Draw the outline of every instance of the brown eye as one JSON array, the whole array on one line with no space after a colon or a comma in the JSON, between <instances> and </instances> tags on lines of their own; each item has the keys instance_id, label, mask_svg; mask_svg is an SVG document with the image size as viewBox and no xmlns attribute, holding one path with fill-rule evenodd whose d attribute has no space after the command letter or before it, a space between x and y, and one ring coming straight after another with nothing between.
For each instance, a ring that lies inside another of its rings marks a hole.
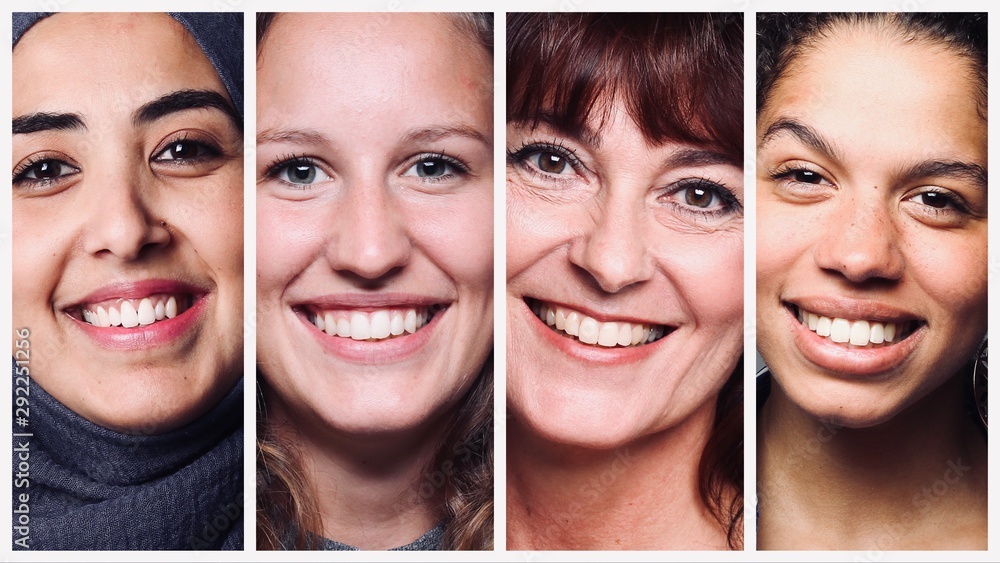
<instances>
[{"instance_id":1,"label":"brown eye","mask_svg":"<svg viewBox=\"0 0 1000 563\"><path fill-rule=\"evenodd\" d=\"M537 158L537 166L541 171L552 174L561 174L565 172L567 168L567 163L565 157L551 152L539 152Z\"/></svg>"},{"instance_id":2,"label":"brown eye","mask_svg":"<svg viewBox=\"0 0 1000 563\"><path fill-rule=\"evenodd\" d=\"M943 209L949 206L951 199L947 196L939 192L925 192L918 195L915 199L919 200L919 202L930 207L938 209Z\"/></svg>"},{"instance_id":3,"label":"brown eye","mask_svg":"<svg viewBox=\"0 0 1000 563\"><path fill-rule=\"evenodd\" d=\"M61 176L63 172L64 165L58 161L49 160L40 162L31 167L28 172L28 176L36 179L43 180L55 178Z\"/></svg>"},{"instance_id":4,"label":"brown eye","mask_svg":"<svg viewBox=\"0 0 1000 563\"><path fill-rule=\"evenodd\" d=\"M181 139L170 143L159 153L155 155L153 160L164 161L181 161L219 156L220 151L202 142Z\"/></svg>"},{"instance_id":5,"label":"brown eye","mask_svg":"<svg viewBox=\"0 0 1000 563\"><path fill-rule=\"evenodd\" d=\"M822 182L824 178L815 172L808 170L798 170L793 172L792 179L797 182L809 184L818 184Z\"/></svg>"},{"instance_id":6,"label":"brown eye","mask_svg":"<svg viewBox=\"0 0 1000 563\"><path fill-rule=\"evenodd\" d=\"M692 187L685 190L685 202L689 205L700 208L707 208L711 206L715 198L714 192L704 187Z\"/></svg>"}]
</instances>

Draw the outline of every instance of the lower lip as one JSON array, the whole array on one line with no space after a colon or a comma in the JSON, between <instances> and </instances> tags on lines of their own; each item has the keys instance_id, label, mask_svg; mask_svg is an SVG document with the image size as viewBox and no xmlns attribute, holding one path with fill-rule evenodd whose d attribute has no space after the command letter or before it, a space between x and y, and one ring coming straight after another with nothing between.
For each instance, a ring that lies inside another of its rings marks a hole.
<instances>
[{"instance_id":1,"label":"lower lip","mask_svg":"<svg viewBox=\"0 0 1000 563\"><path fill-rule=\"evenodd\" d=\"M926 325L922 325L905 339L891 345L877 348L850 348L832 341L825 337L820 336L798 321L786 307L787 321L793 324L794 343L806 360L823 369L841 374L856 376L873 376L892 370L903 364L910 356L926 333Z\"/></svg>"},{"instance_id":2,"label":"lower lip","mask_svg":"<svg viewBox=\"0 0 1000 563\"><path fill-rule=\"evenodd\" d=\"M522 315L528 317L528 323L543 341L547 342L565 354L581 361L601 365L622 365L640 361L650 356L658 349L660 344L669 339L672 335L668 334L654 342L636 346L610 347L604 347L586 344L574 339L564 336L543 322L534 314L525 302L521 300Z\"/></svg>"},{"instance_id":3,"label":"lower lip","mask_svg":"<svg viewBox=\"0 0 1000 563\"><path fill-rule=\"evenodd\" d=\"M84 333L99 345L105 348L116 350L145 350L169 345L190 331L198 322L206 309L207 295L195 299L192 306L174 318L157 321L149 325L130 328L118 327L97 327L85 321L72 317Z\"/></svg>"},{"instance_id":4,"label":"lower lip","mask_svg":"<svg viewBox=\"0 0 1000 563\"><path fill-rule=\"evenodd\" d=\"M304 314L293 312L325 350L345 361L356 364L375 365L390 364L404 360L416 354L426 346L443 317L449 312L450 307L438 312L429 322L412 334L402 335L374 341L363 341L345 337L331 336L320 330L306 318Z\"/></svg>"}]
</instances>

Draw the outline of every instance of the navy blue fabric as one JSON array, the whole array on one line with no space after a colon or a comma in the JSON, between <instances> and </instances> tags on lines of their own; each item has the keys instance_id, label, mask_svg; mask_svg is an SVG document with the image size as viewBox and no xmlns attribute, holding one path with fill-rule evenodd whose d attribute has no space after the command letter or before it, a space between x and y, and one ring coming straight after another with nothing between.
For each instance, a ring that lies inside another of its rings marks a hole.
<instances>
[{"instance_id":1,"label":"navy blue fabric","mask_svg":"<svg viewBox=\"0 0 1000 563\"><path fill-rule=\"evenodd\" d=\"M138 550L243 549L243 384L242 379L221 402L194 423L170 433L154 435L128 435L100 427L75 414L33 382L30 387L30 423L26 426L13 425L14 520L13 549L52 550ZM24 535L17 527L19 516L25 512L18 495L28 493L28 540L17 541ZM26 451L30 468L27 487L18 486L16 478Z\"/></svg>"},{"instance_id":2,"label":"navy blue fabric","mask_svg":"<svg viewBox=\"0 0 1000 563\"><path fill-rule=\"evenodd\" d=\"M234 105L242 118L244 114L243 89L243 13L168 13L190 32L215 68L227 90ZM40 20L53 14L42 12L12 13L13 27L12 43L16 44L28 29Z\"/></svg>"}]
</instances>

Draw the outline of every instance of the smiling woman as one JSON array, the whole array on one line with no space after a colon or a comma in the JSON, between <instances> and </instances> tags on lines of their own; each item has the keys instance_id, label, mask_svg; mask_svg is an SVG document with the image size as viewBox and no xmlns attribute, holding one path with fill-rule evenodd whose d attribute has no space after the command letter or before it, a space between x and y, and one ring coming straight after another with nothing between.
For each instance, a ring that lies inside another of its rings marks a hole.
<instances>
[{"instance_id":1,"label":"smiling woman","mask_svg":"<svg viewBox=\"0 0 1000 563\"><path fill-rule=\"evenodd\" d=\"M492 545L492 219L493 215L492 88L492 17L478 14L344 14L271 14L259 16L257 65L258 355L260 382L258 422L258 544L261 549L489 549Z\"/></svg>"},{"instance_id":2,"label":"smiling woman","mask_svg":"<svg viewBox=\"0 0 1000 563\"><path fill-rule=\"evenodd\" d=\"M742 131L742 16L736 15L684 14L509 14L508 19L507 171L508 489L508 549L737 549L742 545L742 294L743 210Z\"/></svg>"},{"instance_id":3,"label":"smiling woman","mask_svg":"<svg viewBox=\"0 0 1000 563\"><path fill-rule=\"evenodd\" d=\"M24 445L30 477L15 482L14 511L31 515L14 547L36 549L242 549L242 427L242 16L233 14L16 14L13 55L13 205L14 325L25 338L15 344L15 401L24 400L25 422L14 431L31 435ZM55 67L69 87L54 87L50 76ZM204 524L223 514L226 526ZM26 362L17 361L26 346L30 351Z\"/></svg>"},{"instance_id":4,"label":"smiling woman","mask_svg":"<svg viewBox=\"0 0 1000 563\"><path fill-rule=\"evenodd\" d=\"M770 371L760 379L758 446L759 547L763 549L985 549L987 533L985 406L977 400L976 359L984 350L987 322L987 201L986 22L985 14L770 14L759 21L757 148L758 239L757 308L759 350Z\"/></svg>"}]
</instances>

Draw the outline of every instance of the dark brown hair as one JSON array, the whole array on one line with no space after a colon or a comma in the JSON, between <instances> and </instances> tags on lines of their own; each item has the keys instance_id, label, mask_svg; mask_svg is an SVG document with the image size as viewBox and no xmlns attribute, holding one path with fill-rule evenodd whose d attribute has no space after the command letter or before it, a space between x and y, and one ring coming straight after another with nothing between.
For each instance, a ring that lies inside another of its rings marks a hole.
<instances>
[{"instance_id":1,"label":"dark brown hair","mask_svg":"<svg viewBox=\"0 0 1000 563\"><path fill-rule=\"evenodd\" d=\"M614 102L621 103L647 139L654 143L673 141L715 148L739 162L743 161L743 14L684 14L509 14L507 52L507 121L533 127L543 121L578 137L592 118L603 124ZM742 548L743 486L743 393L741 360L718 396L714 428L699 462L699 494L726 534L731 549Z\"/></svg>"},{"instance_id":2,"label":"dark brown hair","mask_svg":"<svg viewBox=\"0 0 1000 563\"><path fill-rule=\"evenodd\" d=\"M986 117L987 84L987 15L983 13L782 13L758 14L757 27L757 111L764 107L776 82L787 70L797 57L837 29L866 26L893 29L905 41L929 41L943 45L969 60L977 81L977 91L982 117Z\"/></svg>"},{"instance_id":3,"label":"dark brown hair","mask_svg":"<svg viewBox=\"0 0 1000 563\"><path fill-rule=\"evenodd\" d=\"M425 486L440 491L443 498L442 513L447 519L441 548L449 550L492 550L494 530L493 510L494 440L493 417L493 356L491 352L474 382L446 423L447 431L424 475L431 475L433 482L413 484L422 492ZM267 398L271 392L264 374L258 370L257 411L257 546L259 550L290 549L317 549L322 545L313 534L320 534L323 529L318 507L302 475L298 452L294 444L279 436L295 435L293 428L278 429L267 413ZM450 14L458 32L467 34L471 40L491 54L493 46L493 14ZM259 58L263 41L270 26L280 14L260 13L257 17L257 53ZM405 510L406 499L402 499L396 509Z\"/></svg>"},{"instance_id":4,"label":"dark brown hair","mask_svg":"<svg viewBox=\"0 0 1000 563\"><path fill-rule=\"evenodd\" d=\"M668 140L715 147L739 162L743 160L743 81L742 14L686 14L509 14L507 56L507 121L535 125L544 120L571 134L578 134L592 117L602 121L614 100L621 103L646 137L657 144Z\"/></svg>"}]
</instances>

